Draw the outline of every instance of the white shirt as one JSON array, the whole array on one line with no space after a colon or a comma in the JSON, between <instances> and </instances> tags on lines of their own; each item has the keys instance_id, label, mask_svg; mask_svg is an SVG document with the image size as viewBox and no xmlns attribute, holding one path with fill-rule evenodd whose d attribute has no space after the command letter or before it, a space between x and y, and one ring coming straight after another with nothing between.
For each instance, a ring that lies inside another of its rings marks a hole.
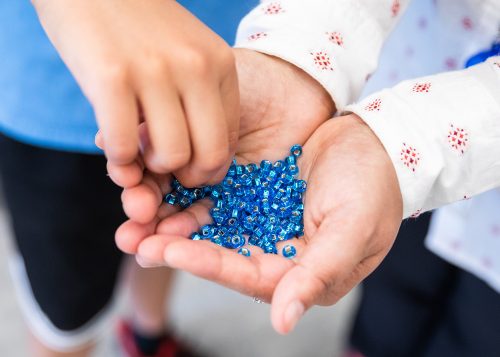
<instances>
[{"instance_id":1,"label":"white shirt","mask_svg":"<svg viewBox=\"0 0 500 357\"><path fill-rule=\"evenodd\" d=\"M493 57L483 64L471 68L404 81L389 89L375 92L356 104L349 104L359 97L366 80L375 71L383 43L410 1L386 0L377 1L347 0L284 0L280 1L264 1L241 22L236 46L252 49L280 57L300 67L321 83L331 95L340 112L355 112L369 125L384 145L395 167L403 198L405 218L453 202L465 199L500 186L500 57ZM488 49L500 23L500 0L420 0L413 3L405 18L390 39L379 69L370 83L385 83L389 85L403 79L462 68L466 57L481 49ZM489 229L497 235L496 245L491 245L491 234L474 234L464 243L472 223L463 221L463 208L459 219L450 220L452 207L436 215L427 244L440 255L478 275L500 291L500 236L496 229ZM468 200L462 206L473 207L476 225L483 216L478 210L487 208L491 214L490 220L500 223L500 202L480 196L477 206ZM452 222L455 227L462 226L461 234L447 226Z\"/></svg>"}]
</instances>

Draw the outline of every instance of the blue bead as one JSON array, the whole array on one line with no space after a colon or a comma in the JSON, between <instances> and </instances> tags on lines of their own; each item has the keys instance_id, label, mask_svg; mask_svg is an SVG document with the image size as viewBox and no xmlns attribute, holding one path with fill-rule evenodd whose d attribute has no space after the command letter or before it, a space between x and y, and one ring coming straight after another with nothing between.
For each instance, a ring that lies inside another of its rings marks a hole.
<instances>
[{"instance_id":1,"label":"blue bead","mask_svg":"<svg viewBox=\"0 0 500 357\"><path fill-rule=\"evenodd\" d=\"M296 175L298 172L298 167L295 165L290 165L288 168L288 172L292 175Z\"/></svg>"},{"instance_id":2,"label":"blue bead","mask_svg":"<svg viewBox=\"0 0 500 357\"><path fill-rule=\"evenodd\" d=\"M290 150L293 156L297 157L301 156L302 152L302 147L300 145L296 144L295 146L294 144Z\"/></svg>"},{"instance_id":3,"label":"blue bead","mask_svg":"<svg viewBox=\"0 0 500 357\"><path fill-rule=\"evenodd\" d=\"M256 246L260 245L259 244L260 239L258 237L254 236L250 236L248 240L248 244Z\"/></svg>"},{"instance_id":4,"label":"blue bead","mask_svg":"<svg viewBox=\"0 0 500 357\"><path fill-rule=\"evenodd\" d=\"M293 185L293 189L298 192L302 193L306 191L307 185L306 181L302 180L296 180Z\"/></svg>"},{"instance_id":5,"label":"blue bead","mask_svg":"<svg viewBox=\"0 0 500 357\"><path fill-rule=\"evenodd\" d=\"M232 187L234 183L234 179L231 177L227 177L223 180L223 184L222 184L224 188L228 188Z\"/></svg>"},{"instance_id":6,"label":"blue bead","mask_svg":"<svg viewBox=\"0 0 500 357\"><path fill-rule=\"evenodd\" d=\"M211 242L216 244L220 246L224 245L223 244L221 237L217 235L213 236L210 240Z\"/></svg>"},{"instance_id":7,"label":"blue bead","mask_svg":"<svg viewBox=\"0 0 500 357\"><path fill-rule=\"evenodd\" d=\"M231 248L236 249L242 247L246 242L245 243L245 239L242 235L238 234L236 234L231 237Z\"/></svg>"},{"instance_id":8,"label":"blue bead","mask_svg":"<svg viewBox=\"0 0 500 357\"><path fill-rule=\"evenodd\" d=\"M265 172L269 172L272 167L272 163L271 162L267 160L262 160L260 164L260 169Z\"/></svg>"},{"instance_id":9,"label":"blue bead","mask_svg":"<svg viewBox=\"0 0 500 357\"><path fill-rule=\"evenodd\" d=\"M292 245L287 245L282 249L282 253L284 257L291 259L295 257L297 252L296 253L296 248Z\"/></svg>"},{"instance_id":10,"label":"blue bead","mask_svg":"<svg viewBox=\"0 0 500 357\"><path fill-rule=\"evenodd\" d=\"M166 195L164 200L167 204L174 205L177 203L177 195L174 193L170 193Z\"/></svg>"},{"instance_id":11,"label":"blue bead","mask_svg":"<svg viewBox=\"0 0 500 357\"><path fill-rule=\"evenodd\" d=\"M243 247L238 250L238 254L240 254L244 256L249 257L251 254L250 250L247 248Z\"/></svg>"},{"instance_id":12,"label":"blue bead","mask_svg":"<svg viewBox=\"0 0 500 357\"><path fill-rule=\"evenodd\" d=\"M182 208L186 208L190 206L192 204L192 200L188 197L186 196L184 196L180 198L179 203Z\"/></svg>"},{"instance_id":13,"label":"blue bead","mask_svg":"<svg viewBox=\"0 0 500 357\"><path fill-rule=\"evenodd\" d=\"M211 225L203 225L205 226L201 227L200 231L203 237L209 237L213 235L214 233L214 227Z\"/></svg>"},{"instance_id":14,"label":"blue bead","mask_svg":"<svg viewBox=\"0 0 500 357\"><path fill-rule=\"evenodd\" d=\"M242 165L237 165L236 168L236 175L242 175L245 169L246 168Z\"/></svg>"},{"instance_id":15,"label":"blue bead","mask_svg":"<svg viewBox=\"0 0 500 357\"><path fill-rule=\"evenodd\" d=\"M277 254L277 249L274 243L268 242L266 242L262 247L265 253L272 254Z\"/></svg>"},{"instance_id":16,"label":"blue bead","mask_svg":"<svg viewBox=\"0 0 500 357\"><path fill-rule=\"evenodd\" d=\"M296 157L292 155L290 156L288 156L285 160L285 161L287 165L288 166L297 164L296 163Z\"/></svg>"},{"instance_id":17,"label":"blue bead","mask_svg":"<svg viewBox=\"0 0 500 357\"><path fill-rule=\"evenodd\" d=\"M251 174L252 173L256 172L258 170L258 166L256 164L252 163L251 163L247 165L246 164L245 170L246 168L246 172Z\"/></svg>"},{"instance_id":18,"label":"blue bead","mask_svg":"<svg viewBox=\"0 0 500 357\"><path fill-rule=\"evenodd\" d=\"M273 167L276 172L280 172L284 170L286 165L284 161L280 160L277 160L273 165Z\"/></svg>"},{"instance_id":19,"label":"blue bead","mask_svg":"<svg viewBox=\"0 0 500 357\"><path fill-rule=\"evenodd\" d=\"M196 232L192 234L191 237L192 240L201 240L204 238L198 233Z\"/></svg>"}]
</instances>

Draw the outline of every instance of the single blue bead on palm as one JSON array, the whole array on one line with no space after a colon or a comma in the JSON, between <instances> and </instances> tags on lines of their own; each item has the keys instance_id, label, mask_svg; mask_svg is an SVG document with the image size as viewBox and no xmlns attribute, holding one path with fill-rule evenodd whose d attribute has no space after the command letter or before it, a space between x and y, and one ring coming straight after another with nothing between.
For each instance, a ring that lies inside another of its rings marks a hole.
<instances>
[{"instance_id":1,"label":"single blue bead on palm","mask_svg":"<svg viewBox=\"0 0 500 357\"><path fill-rule=\"evenodd\" d=\"M284 257L291 259L295 257L297 253L296 250L296 248L292 245L287 245L282 249L282 253Z\"/></svg>"}]
</instances>

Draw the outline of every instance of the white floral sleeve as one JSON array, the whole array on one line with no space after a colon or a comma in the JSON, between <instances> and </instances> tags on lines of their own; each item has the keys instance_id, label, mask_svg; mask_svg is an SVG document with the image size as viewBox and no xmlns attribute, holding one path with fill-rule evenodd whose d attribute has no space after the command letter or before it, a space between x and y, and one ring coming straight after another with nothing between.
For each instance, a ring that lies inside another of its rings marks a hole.
<instances>
[{"instance_id":1,"label":"white floral sleeve","mask_svg":"<svg viewBox=\"0 0 500 357\"><path fill-rule=\"evenodd\" d=\"M254 50L279 57L298 66L322 84L332 97L338 110L342 110L347 104L357 99L369 75L376 69L380 50L386 38L410 0L382 0L378 1L348 0L282 0L280 1L264 1L244 18L239 27L235 46Z\"/></svg>"},{"instance_id":2,"label":"white floral sleeve","mask_svg":"<svg viewBox=\"0 0 500 357\"><path fill-rule=\"evenodd\" d=\"M348 106L346 110L357 114L367 123L380 139L392 160L397 173L404 203L404 217L415 216L422 212L475 195L490 189L500 186L500 57L492 57L485 63L460 71L450 72L403 82L392 88L374 94L357 104Z\"/></svg>"}]
</instances>

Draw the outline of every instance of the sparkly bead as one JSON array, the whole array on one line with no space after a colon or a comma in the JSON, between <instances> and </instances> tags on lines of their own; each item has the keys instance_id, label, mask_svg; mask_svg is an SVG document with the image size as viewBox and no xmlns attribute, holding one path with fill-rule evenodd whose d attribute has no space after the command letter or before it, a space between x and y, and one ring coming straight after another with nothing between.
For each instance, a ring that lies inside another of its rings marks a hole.
<instances>
[{"instance_id":1,"label":"sparkly bead","mask_svg":"<svg viewBox=\"0 0 500 357\"><path fill-rule=\"evenodd\" d=\"M288 166L297 164L296 163L296 157L292 155L290 156L288 156L285 160L285 161L287 165Z\"/></svg>"},{"instance_id":2,"label":"sparkly bead","mask_svg":"<svg viewBox=\"0 0 500 357\"><path fill-rule=\"evenodd\" d=\"M240 254L244 256L249 257L251 254L250 250L247 248L243 247L238 250L238 254Z\"/></svg>"},{"instance_id":3,"label":"sparkly bead","mask_svg":"<svg viewBox=\"0 0 500 357\"><path fill-rule=\"evenodd\" d=\"M196 232L192 234L191 237L192 240L201 240L204 238L198 233Z\"/></svg>"},{"instance_id":4,"label":"sparkly bead","mask_svg":"<svg viewBox=\"0 0 500 357\"><path fill-rule=\"evenodd\" d=\"M301 156L302 152L302 147L300 145L296 144L295 146L294 144L290 150L293 156L297 157Z\"/></svg>"},{"instance_id":5,"label":"sparkly bead","mask_svg":"<svg viewBox=\"0 0 500 357\"><path fill-rule=\"evenodd\" d=\"M231 248L236 249L242 247L245 243L245 239L242 235L236 234L231 237Z\"/></svg>"},{"instance_id":6,"label":"sparkly bead","mask_svg":"<svg viewBox=\"0 0 500 357\"><path fill-rule=\"evenodd\" d=\"M217 235L213 236L210 240L211 242L216 244L220 246L224 245L223 244L221 237Z\"/></svg>"},{"instance_id":7,"label":"sparkly bead","mask_svg":"<svg viewBox=\"0 0 500 357\"><path fill-rule=\"evenodd\" d=\"M298 180L294 182L293 187L294 190L301 193L306 191L307 185L306 181L302 180Z\"/></svg>"},{"instance_id":8,"label":"sparkly bead","mask_svg":"<svg viewBox=\"0 0 500 357\"><path fill-rule=\"evenodd\" d=\"M281 160L277 160L273 165L273 169L277 172L280 172L284 170L285 166L285 162Z\"/></svg>"},{"instance_id":9,"label":"sparkly bead","mask_svg":"<svg viewBox=\"0 0 500 357\"><path fill-rule=\"evenodd\" d=\"M238 176L243 174L244 170L245 169L243 165L237 165L236 168L236 175L238 175Z\"/></svg>"},{"instance_id":10,"label":"sparkly bead","mask_svg":"<svg viewBox=\"0 0 500 357\"><path fill-rule=\"evenodd\" d=\"M227 177L223 180L223 184L222 184L224 188L230 188L234 183L234 179L231 177Z\"/></svg>"},{"instance_id":11,"label":"sparkly bead","mask_svg":"<svg viewBox=\"0 0 500 357\"><path fill-rule=\"evenodd\" d=\"M287 245L282 249L282 253L284 257L291 259L295 257L297 252L296 253L296 248L292 245Z\"/></svg>"},{"instance_id":12,"label":"sparkly bead","mask_svg":"<svg viewBox=\"0 0 500 357\"><path fill-rule=\"evenodd\" d=\"M262 160L260 164L260 169L264 172L269 172L272 166L272 164L271 162L267 160Z\"/></svg>"},{"instance_id":13,"label":"sparkly bead","mask_svg":"<svg viewBox=\"0 0 500 357\"><path fill-rule=\"evenodd\" d=\"M272 254L277 254L277 250L276 245L270 242L265 242L261 249L263 249L265 253Z\"/></svg>"},{"instance_id":14,"label":"sparkly bead","mask_svg":"<svg viewBox=\"0 0 500 357\"><path fill-rule=\"evenodd\" d=\"M166 195L164 200L167 204L174 205L177 203L177 195L174 193L170 193Z\"/></svg>"},{"instance_id":15,"label":"sparkly bead","mask_svg":"<svg viewBox=\"0 0 500 357\"><path fill-rule=\"evenodd\" d=\"M270 182L274 182L276 178L278 175L278 173L276 171L272 170L272 172L271 170L266 178L266 180Z\"/></svg>"},{"instance_id":16,"label":"sparkly bead","mask_svg":"<svg viewBox=\"0 0 500 357\"><path fill-rule=\"evenodd\" d=\"M245 170L246 168L246 172L251 174L252 173L256 172L258 170L258 166L256 164L252 163L251 163L247 165L246 164Z\"/></svg>"},{"instance_id":17,"label":"sparkly bead","mask_svg":"<svg viewBox=\"0 0 500 357\"><path fill-rule=\"evenodd\" d=\"M250 236L248 240L248 244L256 246L258 246L259 242L259 238L255 236L251 235L253 236Z\"/></svg>"},{"instance_id":18,"label":"sparkly bead","mask_svg":"<svg viewBox=\"0 0 500 357\"><path fill-rule=\"evenodd\" d=\"M186 208L190 206L192 204L192 200L188 197L186 196L184 196L180 198L179 203L182 208Z\"/></svg>"},{"instance_id":19,"label":"sparkly bead","mask_svg":"<svg viewBox=\"0 0 500 357\"><path fill-rule=\"evenodd\" d=\"M295 165L290 165L288 168L288 172L292 175L294 175L298 173L298 167Z\"/></svg>"},{"instance_id":20,"label":"sparkly bead","mask_svg":"<svg viewBox=\"0 0 500 357\"><path fill-rule=\"evenodd\" d=\"M214 228L210 225L203 225L205 226L201 227L200 231L203 237L208 237L212 236L214 232Z\"/></svg>"},{"instance_id":21,"label":"sparkly bead","mask_svg":"<svg viewBox=\"0 0 500 357\"><path fill-rule=\"evenodd\" d=\"M225 237L227 233L227 228L223 227L220 227L217 231L216 235L222 238L223 237Z\"/></svg>"}]
</instances>

